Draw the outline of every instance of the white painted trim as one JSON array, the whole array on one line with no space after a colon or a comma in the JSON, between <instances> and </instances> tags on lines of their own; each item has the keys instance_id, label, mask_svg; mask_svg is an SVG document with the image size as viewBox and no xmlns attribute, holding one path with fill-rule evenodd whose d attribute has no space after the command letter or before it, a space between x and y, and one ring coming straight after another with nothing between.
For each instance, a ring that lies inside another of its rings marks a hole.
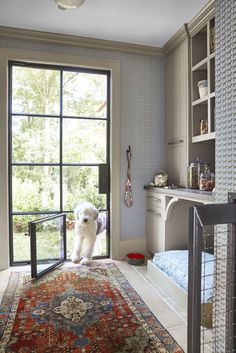
<instances>
[{"instance_id":1,"label":"white painted trim","mask_svg":"<svg viewBox=\"0 0 236 353\"><path fill-rule=\"evenodd\" d=\"M170 200L166 207L165 214L165 221L170 220L171 213L174 205L179 201L183 201L177 197L175 197L171 199Z\"/></svg>"},{"instance_id":2,"label":"white painted trim","mask_svg":"<svg viewBox=\"0 0 236 353\"><path fill-rule=\"evenodd\" d=\"M215 0L209 0L207 4L200 10L188 24L188 29L191 36L192 36L198 32L201 28L205 26L207 21L213 17L214 17L215 9Z\"/></svg>"},{"instance_id":3,"label":"white painted trim","mask_svg":"<svg viewBox=\"0 0 236 353\"><path fill-rule=\"evenodd\" d=\"M188 24L184 24L165 44L163 47L157 47L153 46L107 40L85 37L67 35L60 33L55 33L5 26L0 26L0 38L18 40L27 40L27 41L50 44L55 44L88 48L103 50L110 50L135 54L158 56L166 55L173 50L185 40L188 35L188 29L191 35L197 32L206 21L213 16L215 8L215 0L209 0L207 4L200 10Z\"/></svg>"},{"instance_id":4,"label":"white painted trim","mask_svg":"<svg viewBox=\"0 0 236 353\"><path fill-rule=\"evenodd\" d=\"M31 41L49 44L56 44L69 46L73 46L103 50L110 50L122 52L126 52L134 54L148 55L155 56L163 55L163 52L161 48L152 46L130 43L99 39L69 35L52 33L48 32L11 27L4 26L0 26L0 38L8 39L23 40Z\"/></svg>"},{"instance_id":5,"label":"white painted trim","mask_svg":"<svg viewBox=\"0 0 236 353\"><path fill-rule=\"evenodd\" d=\"M7 102L8 100L8 91L7 74L8 72L5 58L0 57L0 77L1 75L0 84L0 145L0 245L0 270L5 269L9 267L9 241L8 236L9 230L8 213L9 215L8 198L8 149L7 147L8 143L7 139L8 135L8 122L7 124L8 108Z\"/></svg>"},{"instance_id":6,"label":"white painted trim","mask_svg":"<svg viewBox=\"0 0 236 353\"><path fill-rule=\"evenodd\" d=\"M145 237L139 238L141 237L134 237L136 238L122 239L120 241L120 255L119 259L124 260L126 260L126 255L129 253L136 252L144 254L146 254L146 239Z\"/></svg>"},{"instance_id":7,"label":"white painted trim","mask_svg":"<svg viewBox=\"0 0 236 353\"><path fill-rule=\"evenodd\" d=\"M162 48L165 55L167 55L182 43L188 36L187 24L184 24L167 42Z\"/></svg>"},{"instance_id":8,"label":"white painted trim","mask_svg":"<svg viewBox=\"0 0 236 353\"><path fill-rule=\"evenodd\" d=\"M155 283L157 285L182 308L187 312L188 293L176 283L176 282L163 272L163 271L153 264L152 260L148 260L147 265L147 276L152 279Z\"/></svg>"},{"instance_id":9,"label":"white painted trim","mask_svg":"<svg viewBox=\"0 0 236 353\"><path fill-rule=\"evenodd\" d=\"M207 4L196 14L190 22L183 25L165 44L162 48L164 54L167 55L183 42L183 41L191 35L191 36L198 32L201 27L204 26L208 19L212 18L214 14L215 10L215 0L209 0Z\"/></svg>"},{"instance_id":10,"label":"white painted trim","mask_svg":"<svg viewBox=\"0 0 236 353\"><path fill-rule=\"evenodd\" d=\"M0 263L0 270L9 267L9 239L8 235L9 231L8 226L9 222L8 211L8 143L7 139L8 133L7 119L8 115L7 106L7 101L8 85L7 81L8 65L8 60L20 60L30 62L44 63L71 66L75 66L105 69L111 71L111 153L110 157L111 163L111 258L119 258L120 224L120 133L120 62L115 60L96 58L88 58L77 56L64 55L47 53L18 49L0 49L0 74L1 78L0 83L0 175Z\"/></svg>"}]
</instances>

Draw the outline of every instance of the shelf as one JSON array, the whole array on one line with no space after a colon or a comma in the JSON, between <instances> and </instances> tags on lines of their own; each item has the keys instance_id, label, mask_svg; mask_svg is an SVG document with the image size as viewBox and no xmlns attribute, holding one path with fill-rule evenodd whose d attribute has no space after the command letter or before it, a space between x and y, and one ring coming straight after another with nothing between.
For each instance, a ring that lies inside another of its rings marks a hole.
<instances>
[{"instance_id":1,"label":"shelf","mask_svg":"<svg viewBox=\"0 0 236 353\"><path fill-rule=\"evenodd\" d=\"M203 70L207 70L207 65L208 59L210 60L215 58L215 53L216 52L212 53L208 56L206 57L202 60L196 64L192 67L192 71L195 71L202 68ZM201 67L204 66L203 68Z\"/></svg>"},{"instance_id":2,"label":"shelf","mask_svg":"<svg viewBox=\"0 0 236 353\"><path fill-rule=\"evenodd\" d=\"M205 97L198 99L192 102L192 106L195 106L201 104L207 104L207 103L209 96L210 95L206 95Z\"/></svg>"},{"instance_id":3,"label":"shelf","mask_svg":"<svg viewBox=\"0 0 236 353\"><path fill-rule=\"evenodd\" d=\"M215 92L213 92L210 94L210 98L214 98L215 96Z\"/></svg>"},{"instance_id":4,"label":"shelf","mask_svg":"<svg viewBox=\"0 0 236 353\"><path fill-rule=\"evenodd\" d=\"M207 62L208 58L207 57L205 58L201 61L192 67L192 71L196 71L201 68L203 70L207 70Z\"/></svg>"},{"instance_id":5,"label":"shelf","mask_svg":"<svg viewBox=\"0 0 236 353\"><path fill-rule=\"evenodd\" d=\"M215 58L215 52L214 52L209 55L209 59L211 59Z\"/></svg>"},{"instance_id":6,"label":"shelf","mask_svg":"<svg viewBox=\"0 0 236 353\"><path fill-rule=\"evenodd\" d=\"M190 61L191 65L190 73L191 77L190 86L191 84L191 105L190 138L189 161L195 161L197 157L209 163L211 170L215 170L215 141L216 137L215 128L215 65L216 65L215 61L214 32L213 34L214 20L213 13L200 24L203 25L204 30L203 31L199 25L190 37L191 43ZM199 82L207 79L207 88L203 89L199 88ZM209 132L205 134L199 134L205 131ZM203 94L207 94L204 97ZM206 124L204 127L204 121Z\"/></svg>"},{"instance_id":7,"label":"shelf","mask_svg":"<svg viewBox=\"0 0 236 353\"><path fill-rule=\"evenodd\" d=\"M201 135L193 136L192 139L192 143L202 142L212 140L216 139L215 138L215 132L210 132L212 133L209 133Z\"/></svg>"}]
</instances>

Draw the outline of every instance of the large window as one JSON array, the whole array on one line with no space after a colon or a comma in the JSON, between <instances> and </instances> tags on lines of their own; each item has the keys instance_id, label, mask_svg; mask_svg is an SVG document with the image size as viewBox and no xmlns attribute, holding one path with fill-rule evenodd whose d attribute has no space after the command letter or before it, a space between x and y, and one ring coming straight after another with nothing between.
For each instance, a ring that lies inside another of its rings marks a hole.
<instances>
[{"instance_id":1,"label":"large window","mask_svg":"<svg viewBox=\"0 0 236 353\"><path fill-rule=\"evenodd\" d=\"M74 233L73 210L79 200L91 201L101 212L106 212L109 220L109 194L99 194L99 165L105 164L109 165L109 154L110 72L106 71L80 68L61 67L18 62L9 62L9 143L10 237L11 263L30 262L30 242L28 234L28 222L49 215L63 212L67 213L67 249L69 257L72 250ZM109 239L108 232L104 232L97 239L95 255L100 256L109 256ZM48 240L48 246L54 247L53 237L43 231L41 236Z\"/></svg>"}]
</instances>

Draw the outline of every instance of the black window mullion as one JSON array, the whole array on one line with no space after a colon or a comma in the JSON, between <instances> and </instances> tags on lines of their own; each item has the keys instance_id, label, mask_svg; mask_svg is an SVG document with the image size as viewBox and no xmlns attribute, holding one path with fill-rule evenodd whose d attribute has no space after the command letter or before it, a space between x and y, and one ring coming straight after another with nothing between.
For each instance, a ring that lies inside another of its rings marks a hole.
<instances>
[{"instance_id":1,"label":"black window mullion","mask_svg":"<svg viewBox=\"0 0 236 353\"><path fill-rule=\"evenodd\" d=\"M8 174L9 196L9 232L10 236L9 237L10 259L10 266L12 266L14 258L13 247L13 227L12 206L12 66L13 65L9 64L9 74L8 72L9 77L8 92L9 97L8 106Z\"/></svg>"},{"instance_id":2,"label":"black window mullion","mask_svg":"<svg viewBox=\"0 0 236 353\"><path fill-rule=\"evenodd\" d=\"M18 117L16 116L23 117L21 116L26 117L30 117L45 118L60 118L60 116L56 115L45 114L41 114L25 113L19 113L15 112L11 114L13 115L11 116Z\"/></svg>"},{"instance_id":3,"label":"black window mullion","mask_svg":"<svg viewBox=\"0 0 236 353\"><path fill-rule=\"evenodd\" d=\"M24 113L19 113L15 112L11 114L11 115L15 117L35 117L44 119L49 118L56 118L60 119L62 115L63 114L58 115L42 114ZM70 119L85 120L102 121L106 121L107 119L108 118L104 118L89 116L77 116L63 115L63 119Z\"/></svg>"},{"instance_id":4,"label":"black window mullion","mask_svg":"<svg viewBox=\"0 0 236 353\"><path fill-rule=\"evenodd\" d=\"M73 168L73 166L82 167L97 167L100 165L97 163L75 163L71 162L73 163L63 163L62 162L63 166L68 166L68 167L72 166Z\"/></svg>"},{"instance_id":5,"label":"black window mullion","mask_svg":"<svg viewBox=\"0 0 236 353\"><path fill-rule=\"evenodd\" d=\"M35 162L12 162L12 166L58 166L61 164L59 163L51 163Z\"/></svg>"},{"instance_id":6,"label":"black window mullion","mask_svg":"<svg viewBox=\"0 0 236 353\"><path fill-rule=\"evenodd\" d=\"M87 167L91 167L100 165L96 163L61 163L52 163L30 162L11 162L12 166L58 166L60 167L61 165L71 167L69 166Z\"/></svg>"},{"instance_id":7,"label":"black window mullion","mask_svg":"<svg viewBox=\"0 0 236 353\"><path fill-rule=\"evenodd\" d=\"M106 118L102 118L89 116L63 116L64 119L70 119L85 120L100 121L107 121L107 119Z\"/></svg>"},{"instance_id":8,"label":"black window mullion","mask_svg":"<svg viewBox=\"0 0 236 353\"><path fill-rule=\"evenodd\" d=\"M63 72L64 71L60 70L60 142L59 140L60 146L60 154L59 158L60 162L60 211L63 212L63 169L62 165L63 161L63 114L62 116L63 112Z\"/></svg>"},{"instance_id":9,"label":"black window mullion","mask_svg":"<svg viewBox=\"0 0 236 353\"><path fill-rule=\"evenodd\" d=\"M107 209L107 216L108 214L107 221L107 229L106 242L107 254L109 258L110 256L110 244L111 246L110 239L110 119L111 113L110 108L111 110L110 100L111 86L110 88L111 82L111 74L109 71L107 74L107 123L107 162L109 170L108 178L109 190L106 197L107 201L106 207Z\"/></svg>"},{"instance_id":10,"label":"black window mullion","mask_svg":"<svg viewBox=\"0 0 236 353\"><path fill-rule=\"evenodd\" d=\"M56 70L62 70L68 72L77 72L94 74L107 75L108 71L106 70L93 68L79 67L67 66L52 64L45 64L32 62L14 61L9 61L9 63L13 66L17 66L35 68L41 69Z\"/></svg>"},{"instance_id":11,"label":"black window mullion","mask_svg":"<svg viewBox=\"0 0 236 353\"><path fill-rule=\"evenodd\" d=\"M41 215L48 214L56 214L61 212L59 210L55 211L57 210L53 211L53 210L51 211L30 211L18 212L16 211L12 212L13 217L14 216L27 215L39 215L43 214Z\"/></svg>"}]
</instances>

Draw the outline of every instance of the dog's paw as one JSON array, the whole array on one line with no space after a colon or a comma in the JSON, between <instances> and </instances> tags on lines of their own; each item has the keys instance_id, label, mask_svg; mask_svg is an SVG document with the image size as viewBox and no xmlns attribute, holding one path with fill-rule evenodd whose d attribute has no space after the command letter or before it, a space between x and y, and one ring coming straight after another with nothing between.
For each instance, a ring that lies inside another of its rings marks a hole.
<instances>
[{"instance_id":1,"label":"dog's paw","mask_svg":"<svg viewBox=\"0 0 236 353\"><path fill-rule=\"evenodd\" d=\"M79 263L80 259L77 255L73 255L72 253L71 260L73 263Z\"/></svg>"},{"instance_id":2,"label":"dog's paw","mask_svg":"<svg viewBox=\"0 0 236 353\"><path fill-rule=\"evenodd\" d=\"M92 262L89 258L85 257L83 258L82 259L80 262L82 265L88 265Z\"/></svg>"}]
</instances>

